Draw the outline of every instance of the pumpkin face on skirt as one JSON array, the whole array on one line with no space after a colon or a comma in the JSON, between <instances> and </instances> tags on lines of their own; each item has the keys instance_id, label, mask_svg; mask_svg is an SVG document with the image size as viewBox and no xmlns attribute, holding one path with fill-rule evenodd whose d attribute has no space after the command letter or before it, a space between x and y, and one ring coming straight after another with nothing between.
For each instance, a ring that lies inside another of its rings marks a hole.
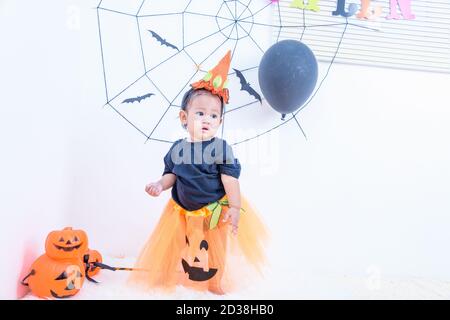
<instances>
[{"instance_id":1,"label":"pumpkin face on skirt","mask_svg":"<svg viewBox=\"0 0 450 320\"><path fill-rule=\"evenodd\" d=\"M191 235L190 240L186 235L186 244L188 247L188 254L181 260L184 272L188 274L190 280L195 281L205 281L210 279L216 275L218 268L209 268L208 257L208 243L204 238L203 240L204 235L198 231L195 235ZM191 264L190 264L185 260L190 258Z\"/></svg>"},{"instance_id":2,"label":"pumpkin face on skirt","mask_svg":"<svg viewBox=\"0 0 450 320\"><path fill-rule=\"evenodd\" d=\"M42 255L35 261L31 267L32 271L30 276L28 279L28 284L32 292L37 296L43 298L68 298L78 293L82 286L85 278L85 274L82 261L77 259L71 260L58 260L52 259L46 255Z\"/></svg>"},{"instance_id":3,"label":"pumpkin face on skirt","mask_svg":"<svg viewBox=\"0 0 450 320\"><path fill-rule=\"evenodd\" d=\"M70 226L62 230L50 232L47 237L45 247L47 255L52 258L57 260L62 259L67 259L82 258L83 254L87 251L88 245L88 240L87 236L85 232L81 230L73 230Z\"/></svg>"},{"instance_id":4,"label":"pumpkin face on skirt","mask_svg":"<svg viewBox=\"0 0 450 320\"><path fill-rule=\"evenodd\" d=\"M181 282L185 285L199 289L206 289L211 286L216 287L220 287L220 283L225 266L226 236L227 228L220 223L219 227L209 230L209 221L210 217L194 216L188 216L184 216L186 224L186 238L186 245L181 255L181 263L183 276Z\"/></svg>"}]
</instances>

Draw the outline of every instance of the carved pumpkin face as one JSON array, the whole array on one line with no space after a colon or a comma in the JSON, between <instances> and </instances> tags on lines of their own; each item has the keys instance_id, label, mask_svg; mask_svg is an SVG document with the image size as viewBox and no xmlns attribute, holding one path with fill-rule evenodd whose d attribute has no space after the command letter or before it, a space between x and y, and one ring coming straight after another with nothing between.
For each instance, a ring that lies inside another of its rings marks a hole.
<instances>
[{"instance_id":1,"label":"carved pumpkin face","mask_svg":"<svg viewBox=\"0 0 450 320\"><path fill-rule=\"evenodd\" d=\"M28 279L28 285L34 295L43 298L67 298L73 296L79 292L84 282L85 274L82 261L78 259L68 260L55 260L50 258L46 255L42 255L32 264L32 274Z\"/></svg>"},{"instance_id":2,"label":"carved pumpkin face","mask_svg":"<svg viewBox=\"0 0 450 320\"><path fill-rule=\"evenodd\" d=\"M96 275L100 272L100 268L93 265L91 265L91 263L98 262L102 263L102 257L100 253L96 250L91 250L89 249L85 254L83 259L86 264L87 262L90 266L87 270L87 274L90 278Z\"/></svg>"},{"instance_id":3,"label":"carved pumpkin face","mask_svg":"<svg viewBox=\"0 0 450 320\"><path fill-rule=\"evenodd\" d=\"M46 254L50 257L54 259L65 259L82 258L83 254L87 251L88 245L88 240L87 236L85 232L81 230L73 230L70 226L59 231L51 231L47 237L45 246Z\"/></svg>"},{"instance_id":4,"label":"carved pumpkin face","mask_svg":"<svg viewBox=\"0 0 450 320\"><path fill-rule=\"evenodd\" d=\"M209 245L207 241L201 236L190 236L190 241L186 235L186 244L188 247L188 255L184 258L182 258L182 264L184 272L188 274L190 280L195 281L205 281L209 280L214 276L215 276L218 270L217 268L210 268L208 258L208 251ZM188 261L192 261L189 264Z\"/></svg>"}]
</instances>

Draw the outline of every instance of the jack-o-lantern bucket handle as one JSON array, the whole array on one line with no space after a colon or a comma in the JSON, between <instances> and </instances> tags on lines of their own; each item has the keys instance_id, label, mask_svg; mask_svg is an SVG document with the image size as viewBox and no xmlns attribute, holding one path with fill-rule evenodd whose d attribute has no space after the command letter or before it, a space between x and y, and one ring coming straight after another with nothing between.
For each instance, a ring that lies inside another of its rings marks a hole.
<instances>
[{"instance_id":1,"label":"jack-o-lantern bucket handle","mask_svg":"<svg viewBox=\"0 0 450 320\"><path fill-rule=\"evenodd\" d=\"M98 284L99 282L94 279L90 277L88 272L91 266L91 263L89 261L89 255L87 254L83 256L83 261L85 265L85 276L88 281Z\"/></svg>"},{"instance_id":2,"label":"jack-o-lantern bucket handle","mask_svg":"<svg viewBox=\"0 0 450 320\"><path fill-rule=\"evenodd\" d=\"M34 269L32 269L30 273L24 278L21 280L21 284L25 286L29 286L29 284L25 282L30 276L35 275L35 273L36 273Z\"/></svg>"}]
</instances>

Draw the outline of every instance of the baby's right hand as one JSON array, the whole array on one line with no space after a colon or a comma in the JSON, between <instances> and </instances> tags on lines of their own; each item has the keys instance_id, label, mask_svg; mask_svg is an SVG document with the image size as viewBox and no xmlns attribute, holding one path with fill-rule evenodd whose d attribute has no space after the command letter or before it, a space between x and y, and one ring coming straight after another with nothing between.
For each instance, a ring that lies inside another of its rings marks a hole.
<instances>
[{"instance_id":1,"label":"baby's right hand","mask_svg":"<svg viewBox=\"0 0 450 320\"><path fill-rule=\"evenodd\" d=\"M154 196L155 197L159 196L162 191L163 191L163 187L161 183L159 182L155 182L157 183L150 183L146 185L145 190L150 196Z\"/></svg>"}]
</instances>

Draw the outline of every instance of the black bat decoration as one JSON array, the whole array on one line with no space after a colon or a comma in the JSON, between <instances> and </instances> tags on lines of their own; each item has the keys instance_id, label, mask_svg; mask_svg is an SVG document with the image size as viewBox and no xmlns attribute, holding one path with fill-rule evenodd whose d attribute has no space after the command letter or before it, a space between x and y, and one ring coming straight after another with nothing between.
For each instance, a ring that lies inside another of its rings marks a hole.
<instances>
[{"instance_id":1,"label":"black bat decoration","mask_svg":"<svg viewBox=\"0 0 450 320\"><path fill-rule=\"evenodd\" d=\"M155 32L151 30L148 30L152 35L155 38L162 44L160 45L165 45L169 47L178 50L176 51L180 51L177 47L166 41L166 39L164 39Z\"/></svg>"},{"instance_id":2,"label":"black bat decoration","mask_svg":"<svg viewBox=\"0 0 450 320\"><path fill-rule=\"evenodd\" d=\"M259 100L262 105L262 100L260 95L251 87L250 83L248 83L243 74L239 70L235 69L233 69L236 73L237 76L240 80L241 87L241 91L243 90L248 92L249 94L253 96L258 100Z\"/></svg>"},{"instance_id":3,"label":"black bat decoration","mask_svg":"<svg viewBox=\"0 0 450 320\"><path fill-rule=\"evenodd\" d=\"M155 94L152 93L150 93L140 96L132 98L125 99L122 103L134 103L136 101L140 103L140 101L150 97Z\"/></svg>"}]
</instances>

